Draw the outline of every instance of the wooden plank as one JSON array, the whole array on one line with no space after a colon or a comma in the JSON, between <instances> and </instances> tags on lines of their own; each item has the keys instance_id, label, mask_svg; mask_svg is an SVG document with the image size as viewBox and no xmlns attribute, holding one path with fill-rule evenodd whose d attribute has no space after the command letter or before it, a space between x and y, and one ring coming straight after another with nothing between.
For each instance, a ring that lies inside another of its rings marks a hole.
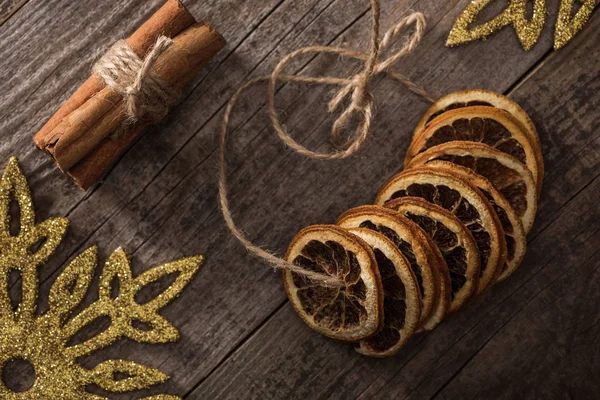
<instances>
[{"instance_id":1,"label":"wooden plank","mask_svg":"<svg viewBox=\"0 0 600 400\"><path fill-rule=\"evenodd\" d=\"M589 186L566 206L560 218L537 238L545 243L536 246L537 251L529 259L548 261L535 275L493 314L488 318L499 319L502 323L494 322L493 334L483 345L479 342L477 351L472 355L470 361L454 375L453 379L435 393L441 398L455 398L484 396L498 398L513 398L517 396L543 398L594 398L600 389L600 385L595 377L600 366L600 355L596 340L600 328L597 324L599 316L597 306L599 298L597 289L600 284L598 252L600 240L600 214L596 205L600 187L600 179L595 179ZM415 392L414 398L421 396L424 387ZM546 258L552 249L554 258Z\"/></svg>"},{"instance_id":2,"label":"wooden plank","mask_svg":"<svg viewBox=\"0 0 600 400\"><path fill-rule=\"evenodd\" d=\"M289 305L285 306L196 389L189 398L356 398L429 398L438 395L442 398L500 397L508 398L525 393L534 397L565 397L571 389L585 399L598 390L590 375L598 369L599 361L596 350L584 356L585 349L591 346L596 328L589 328L598 318L594 299L586 296L598 282L594 274L599 240L600 215L595 204L600 182L597 178L600 148L600 136L592 129L598 124L598 115L593 111L598 103L598 50L593 38L600 24L597 14L585 31L567 48L550 56L547 61L520 85L512 95L531 112L542 137L548 173L540 206L540 216L523 266L509 281L491 290L462 312L448 320L431 334L417 338L396 357L388 360L367 359L356 354L347 346L323 338L313 333L297 318ZM543 357L544 350L556 343L559 349ZM561 360L569 344L576 348ZM584 332L581 337L570 334L576 322L575 332Z\"/></svg>"}]
</instances>

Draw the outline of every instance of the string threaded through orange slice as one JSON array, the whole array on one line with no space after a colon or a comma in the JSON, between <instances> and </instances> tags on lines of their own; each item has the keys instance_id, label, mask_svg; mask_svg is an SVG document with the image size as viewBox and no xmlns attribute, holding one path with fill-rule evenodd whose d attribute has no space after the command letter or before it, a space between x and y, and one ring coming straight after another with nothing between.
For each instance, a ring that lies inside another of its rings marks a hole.
<instances>
[{"instance_id":1,"label":"string threaded through orange slice","mask_svg":"<svg viewBox=\"0 0 600 400\"><path fill-rule=\"evenodd\" d=\"M342 287L329 287L289 271L283 271L284 286L289 299L296 312L311 328L328 337L346 341L360 341L378 332L383 327L383 290L376 259L371 247L360 238L335 225L314 225L304 229L297 234L288 248L286 255L287 261L308 270L336 277L344 283Z\"/></svg>"}]
</instances>

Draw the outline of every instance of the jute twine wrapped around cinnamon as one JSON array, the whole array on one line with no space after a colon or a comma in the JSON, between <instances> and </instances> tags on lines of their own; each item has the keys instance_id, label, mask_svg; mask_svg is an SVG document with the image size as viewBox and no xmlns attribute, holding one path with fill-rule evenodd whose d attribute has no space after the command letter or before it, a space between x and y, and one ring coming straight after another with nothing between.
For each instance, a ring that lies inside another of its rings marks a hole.
<instances>
[{"instance_id":1,"label":"jute twine wrapped around cinnamon","mask_svg":"<svg viewBox=\"0 0 600 400\"><path fill-rule=\"evenodd\" d=\"M34 137L35 144L53 157L60 169L69 174L82 189L86 189L99 179L102 175L135 140L148 125L161 119L176 102L178 93L225 44L221 35L208 25L198 24L184 6L177 0L169 0L154 15L126 40L117 42L96 64L90 77L62 106L56 113Z\"/></svg>"},{"instance_id":2,"label":"jute twine wrapped around cinnamon","mask_svg":"<svg viewBox=\"0 0 600 400\"><path fill-rule=\"evenodd\" d=\"M372 25L370 47L368 53L343 48L323 46L312 46L299 49L287 55L279 62L270 75L253 79L238 89L227 105L220 132L219 189L220 206L227 226L232 233L250 253L272 265L274 269L290 271L303 276L325 286L337 287L345 285L339 278L304 269L251 242L235 223L229 206L226 171L226 143L230 116L236 102L247 89L258 83L267 81L267 93L268 111L273 128L282 142L292 150L308 158L322 160L344 159L356 153L369 136L374 112L374 98L370 90L370 82L376 74L384 73L401 83L413 92L430 102L436 101L424 88L412 82L402 74L391 69L401 58L411 53L421 40L425 32L426 22L423 14L416 12L407 16L386 32L383 39L379 42L380 6L379 0L370 0L372 15ZM332 126L331 137L332 142L338 145L338 151L330 153L322 153L311 150L296 142L282 124L276 107L275 98L276 85L278 81L314 84L336 85L341 87L329 104L329 111L333 113L340 108L344 100L349 99L349 105L343 110ZM306 54L324 54L327 53L362 60L365 64L364 70L349 78L319 77L282 74L285 67L293 58ZM397 36L410 26L414 26L415 31L398 51L385 59L381 59L381 53L390 48ZM359 115L361 119L354 133L346 143L341 144L341 133L354 115Z\"/></svg>"}]
</instances>

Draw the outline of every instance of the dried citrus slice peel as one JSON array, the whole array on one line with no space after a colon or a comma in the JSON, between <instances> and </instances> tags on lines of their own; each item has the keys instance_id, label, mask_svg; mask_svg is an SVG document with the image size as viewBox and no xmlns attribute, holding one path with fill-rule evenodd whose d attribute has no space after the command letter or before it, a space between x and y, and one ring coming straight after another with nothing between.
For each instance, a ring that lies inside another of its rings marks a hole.
<instances>
[{"instance_id":1,"label":"dried citrus slice peel","mask_svg":"<svg viewBox=\"0 0 600 400\"><path fill-rule=\"evenodd\" d=\"M516 159L487 145L479 143L457 141L435 146L420 154L411 161L410 168L423 165L434 160L448 161L468 168L489 180L492 184L506 199L511 205L521 220L526 233L531 230L537 209L537 197L535 183L530 171Z\"/></svg>"},{"instance_id":2,"label":"dried citrus slice peel","mask_svg":"<svg viewBox=\"0 0 600 400\"><path fill-rule=\"evenodd\" d=\"M434 256L436 249L430 246L424 233L413 223L407 219L388 209L376 206L362 206L351 209L340 216L337 223L345 229L358 228L365 228L381 233L392 241L409 262L413 271L416 275L422 300L422 304L420 321L422 325L438 324L445 315L445 309L443 315L433 314L437 307L439 282L438 265L439 260Z\"/></svg>"},{"instance_id":3,"label":"dried citrus slice peel","mask_svg":"<svg viewBox=\"0 0 600 400\"><path fill-rule=\"evenodd\" d=\"M451 93L438 99L424 114L414 130L414 136L421 132L430 121L445 112L466 107L479 106L486 106L495 107L507 111L518 120L527 136L536 149L537 152L541 153L541 146L539 136L535 127L531 119L521 106L509 98L496 92L479 89L470 89ZM541 164L542 169L541 174L543 177L543 164Z\"/></svg>"},{"instance_id":4,"label":"dried citrus slice peel","mask_svg":"<svg viewBox=\"0 0 600 400\"><path fill-rule=\"evenodd\" d=\"M411 160L417 155L434 146L454 141L466 141L483 143L512 156L527 166L536 182L536 190L540 192L543 169L543 160L540 152L530 140L518 120L509 113L498 108L477 106L478 107L467 107L445 112L427 124L426 128L415 136L405 158L405 166L409 165Z\"/></svg>"},{"instance_id":5,"label":"dried citrus slice peel","mask_svg":"<svg viewBox=\"0 0 600 400\"><path fill-rule=\"evenodd\" d=\"M428 167L449 170L457 174L478 188L486 197L496 212L502 225L504 232L507 245L507 255L506 262L500 273L498 281L502 281L512 274L519 266L525 254L527 245L526 234L520 219L512 207L500 192L493 186L489 180L464 167L444 161L433 161L427 164Z\"/></svg>"},{"instance_id":6,"label":"dried citrus slice peel","mask_svg":"<svg viewBox=\"0 0 600 400\"><path fill-rule=\"evenodd\" d=\"M287 261L308 270L339 278L344 284L340 287L329 287L289 271L283 272L285 290L294 309L305 322L316 331L331 338L347 341L357 341L367 338L380 330L383 324L383 290L375 256L370 246L361 239L341 228L333 225L315 225L304 229L297 234L288 248L286 256Z\"/></svg>"},{"instance_id":7,"label":"dried citrus slice peel","mask_svg":"<svg viewBox=\"0 0 600 400\"><path fill-rule=\"evenodd\" d=\"M447 210L443 208L418 197L402 197L387 202L385 206L398 212L419 225L432 239L440 251L448 267L451 283L451 301L450 312L456 312L474 295L477 290L480 272L480 261L478 248L474 238L471 233L461 221Z\"/></svg>"},{"instance_id":8,"label":"dried citrus slice peel","mask_svg":"<svg viewBox=\"0 0 600 400\"><path fill-rule=\"evenodd\" d=\"M452 295L451 282L449 270L443 257L433 240L417 225L419 234L427 240L428 246L431 250L431 254L435 261L435 265L437 266L438 284L437 302L432 312L432 316L421 325L421 330L433 330L445 317L449 313L452 299Z\"/></svg>"},{"instance_id":9,"label":"dried citrus slice peel","mask_svg":"<svg viewBox=\"0 0 600 400\"><path fill-rule=\"evenodd\" d=\"M506 245L501 224L491 205L482 193L469 183L453 173L425 167L421 167L404 171L390 179L378 193L375 203L381 206L390 200L403 197L419 197L438 205L448 210L458 218L471 232L475 239L479 251L481 268L480 278L478 286L478 294L494 283L498 269L504 265L506 257Z\"/></svg>"},{"instance_id":10,"label":"dried citrus slice peel","mask_svg":"<svg viewBox=\"0 0 600 400\"><path fill-rule=\"evenodd\" d=\"M384 324L382 330L370 337L361 341L357 344L356 349L359 353L371 356L383 357L395 354L400 350L411 336L415 333L419 323L420 316L421 300L416 278L407 259L402 254L391 240L380 233L369 229L359 228L347 230L368 243L375 255L382 280L384 295Z\"/></svg>"}]
</instances>

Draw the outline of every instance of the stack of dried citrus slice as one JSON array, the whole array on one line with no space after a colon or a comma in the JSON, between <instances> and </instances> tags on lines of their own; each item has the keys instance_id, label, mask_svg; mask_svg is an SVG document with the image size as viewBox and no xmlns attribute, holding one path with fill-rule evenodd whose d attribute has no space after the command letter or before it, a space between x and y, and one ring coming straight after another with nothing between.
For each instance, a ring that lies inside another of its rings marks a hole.
<instances>
[{"instance_id":1,"label":"stack of dried citrus slice","mask_svg":"<svg viewBox=\"0 0 600 400\"><path fill-rule=\"evenodd\" d=\"M543 173L543 162L539 137L531 120L522 108L510 99L496 93L482 90L469 90L453 93L440 99L424 114L416 129L405 162L405 170L392 178L381 188L373 205L357 207L341 215L335 225L319 225L306 228L295 237L287 252L287 260L305 269L338 278L340 285L326 286L288 271L284 272L284 283L289 298L297 313L315 330L329 337L356 343L357 352L380 357L395 354L416 331L433 329L448 315L461 309L476 295L510 276L519 266L525 254L526 236L533 224Z\"/></svg>"}]
</instances>

